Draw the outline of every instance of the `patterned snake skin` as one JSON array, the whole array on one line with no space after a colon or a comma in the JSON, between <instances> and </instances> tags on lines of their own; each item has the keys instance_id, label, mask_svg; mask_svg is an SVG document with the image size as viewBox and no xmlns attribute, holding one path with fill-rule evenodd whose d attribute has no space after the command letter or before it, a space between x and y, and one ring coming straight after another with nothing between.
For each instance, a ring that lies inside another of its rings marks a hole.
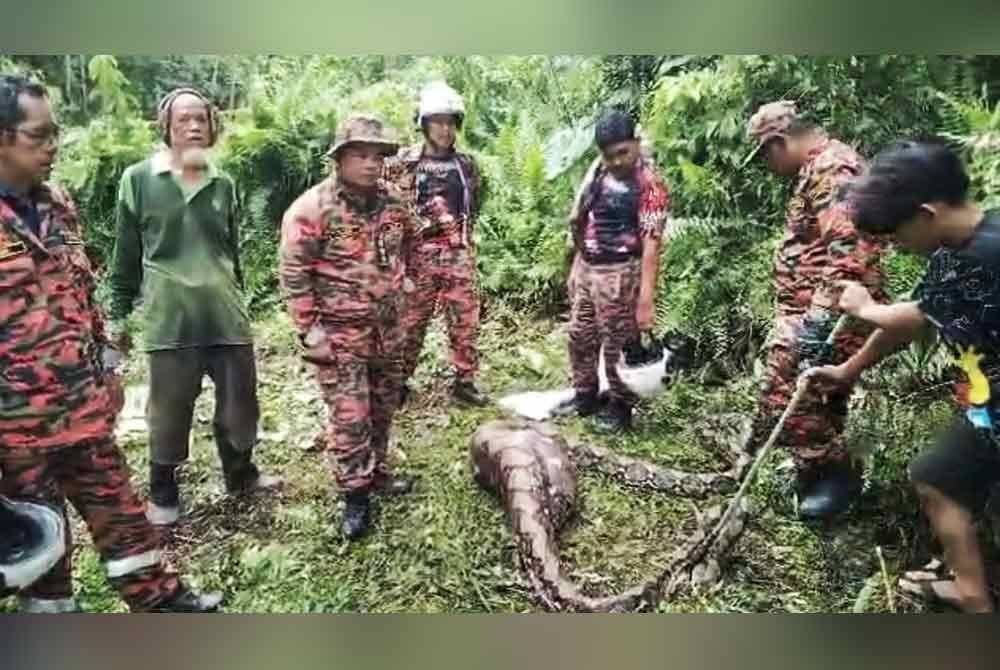
<instances>
[{"instance_id":1,"label":"patterned snake skin","mask_svg":"<svg viewBox=\"0 0 1000 670\"><path fill-rule=\"evenodd\" d=\"M745 505L739 505L722 528L716 527L723 511L717 507L700 516L698 530L674 552L657 573L622 593L599 598L587 596L562 570L557 534L572 514L576 503L577 468L593 468L630 486L690 497L702 497L734 490L746 467L746 457L734 458L734 465L726 472L707 474L685 472L610 453L607 449L585 445L569 446L551 424L516 420L498 420L479 427L471 441L471 457L474 478L479 485L498 494L506 510L522 567L540 601L547 609L556 611L617 612L653 609L660 600L671 597L686 585L707 586L717 581L721 573L719 563L739 538L749 513Z\"/></svg>"}]
</instances>

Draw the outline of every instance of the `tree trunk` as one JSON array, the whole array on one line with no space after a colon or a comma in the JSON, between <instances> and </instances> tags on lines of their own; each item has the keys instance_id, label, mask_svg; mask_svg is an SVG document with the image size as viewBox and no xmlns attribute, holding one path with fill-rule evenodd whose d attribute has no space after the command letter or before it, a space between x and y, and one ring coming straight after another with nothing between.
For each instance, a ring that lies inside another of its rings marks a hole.
<instances>
[{"instance_id":1,"label":"tree trunk","mask_svg":"<svg viewBox=\"0 0 1000 670\"><path fill-rule=\"evenodd\" d=\"M68 54L64 56L65 73L64 90L65 88L66 103L71 106L73 98L73 79L72 56Z\"/></svg>"},{"instance_id":2,"label":"tree trunk","mask_svg":"<svg viewBox=\"0 0 1000 670\"><path fill-rule=\"evenodd\" d=\"M212 91L210 95L214 95L217 89L217 83L220 64L222 60L222 56L216 56L212 71L211 81Z\"/></svg>"},{"instance_id":3,"label":"tree trunk","mask_svg":"<svg viewBox=\"0 0 1000 670\"><path fill-rule=\"evenodd\" d=\"M81 105L82 109L85 114L89 113L88 110L88 93L87 82L86 59L86 55L80 54L80 81L82 96L82 101Z\"/></svg>"},{"instance_id":4,"label":"tree trunk","mask_svg":"<svg viewBox=\"0 0 1000 670\"><path fill-rule=\"evenodd\" d=\"M237 78L235 72L235 66L230 73L230 88L229 105L228 109L232 110L235 109Z\"/></svg>"}]
</instances>

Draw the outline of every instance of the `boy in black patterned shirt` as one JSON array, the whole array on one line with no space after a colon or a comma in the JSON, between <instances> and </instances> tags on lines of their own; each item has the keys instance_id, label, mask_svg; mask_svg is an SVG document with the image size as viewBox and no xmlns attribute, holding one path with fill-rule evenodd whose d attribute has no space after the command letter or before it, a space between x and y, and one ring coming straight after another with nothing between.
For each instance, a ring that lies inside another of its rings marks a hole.
<instances>
[{"instance_id":1,"label":"boy in black patterned shirt","mask_svg":"<svg viewBox=\"0 0 1000 670\"><path fill-rule=\"evenodd\" d=\"M910 475L933 528L944 549L944 559L955 579L925 571L910 572L899 582L902 588L958 607L967 612L993 612L996 606L990 593L975 524L976 518L1000 500L1000 281L1000 210L984 211L968 198L969 179L958 156L944 145L908 142L889 148L877 157L868 173L852 185L847 193L858 228L870 234L890 236L902 249L930 257L929 267L911 302L877 305L860 284L846 283L839 305L841 310L878 327L861 351L843 364L813 369L810 376L837 384L851 384L864 371L914 339L928 325L934 326L966 377L957 390L965 410L930 448L910 463Z\"/></svg>"}]
</instances>

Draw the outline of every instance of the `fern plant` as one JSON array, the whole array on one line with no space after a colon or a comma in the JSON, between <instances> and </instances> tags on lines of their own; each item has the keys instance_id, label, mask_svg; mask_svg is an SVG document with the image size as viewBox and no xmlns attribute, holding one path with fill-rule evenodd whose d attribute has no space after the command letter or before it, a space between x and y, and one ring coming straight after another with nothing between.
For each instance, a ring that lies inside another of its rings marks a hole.
<instances>
[{"instance_id":1,"label":"fern plant","mask_svg":"<svg viewBox=\"0 0 1000 670\"><path fill-rule=\"evenodd\" d=\"M939 97L949 111L946 116L947 124L942 134L963 149L973 189L973 196L984 206L989 208L1000 206L1000 102L991 106L987 99L987 90L985 86L978 98L959 99L945 93L940 93Z\"/></svg>"},{"instance_id":2,"label":"fern plant","mask_svg":"<svg viewBox=\"0 0 1000 670\"><path fill-rule=\"evenodd\" d=\"M151 123L139 117L135 100L127 80L121 73L115 57L99 55L92 58L88 69L92 81L91 98L101 113L86 126L69 128L64 138L54 178L67 186L75 196L84 222L84 234L90 254L100 268L114 247L114 215L119 180L126 167L147 157L155 145L155 134Z\"/></svg>"}]
</instances>

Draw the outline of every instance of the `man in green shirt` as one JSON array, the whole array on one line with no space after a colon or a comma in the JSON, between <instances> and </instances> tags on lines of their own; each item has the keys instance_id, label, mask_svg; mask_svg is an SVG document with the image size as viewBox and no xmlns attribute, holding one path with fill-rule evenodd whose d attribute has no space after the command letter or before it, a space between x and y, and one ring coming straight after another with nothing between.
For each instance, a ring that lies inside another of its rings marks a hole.
<instances>
[{"instance_id":1,"label":"man in green shirt","mask_svg":"<svg viewBox=\"0 0 1000 670\"><path fill-rule=\"evenodd\" d=\"M207 149L216 142L218 127L214 107L202 94L191 89L177 89L165 97L159 107L159 123L166 149L126 170L121 180L117 208L117 236L111 271L112 305L112 337L127 351L130 344L123 325L140 293L144 309L144 350L150 354L150 396L146 414L150 432L150 500L146 514L155 525L173 524L179 516L179 495L175 469L187 459L193 410L205 373L214 381L216 398L214 430L227 488L231 494L276 486L280 480L262 475L252 461L259 413L256 391L256 370L249 318L241 296L242 276L239 261L235 189L232 181L207 160Z\"/></svg>"}]
</instances>

